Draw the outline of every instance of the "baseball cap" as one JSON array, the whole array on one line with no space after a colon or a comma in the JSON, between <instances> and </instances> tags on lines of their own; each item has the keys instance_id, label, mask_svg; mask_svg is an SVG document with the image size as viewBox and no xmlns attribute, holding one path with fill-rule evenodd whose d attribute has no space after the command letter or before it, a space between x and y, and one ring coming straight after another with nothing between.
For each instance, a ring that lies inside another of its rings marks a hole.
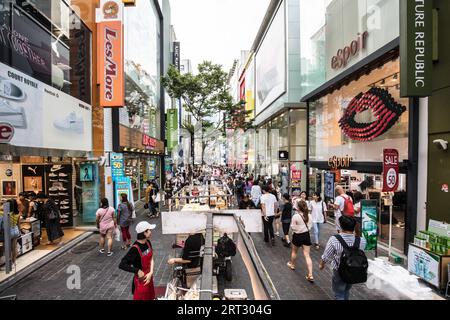
<instances>
[{"instance_id":1,"label":"baseball cap","mask_svg":"<svg viewBox=\"0 0 450 320\"><path fill-rule=\"evenodd\" d=\"M144 232L148 230L152 230L156 228L156 226L155 224L151 224L145 221L138 223L137 227L136 225L136 230L137 234L143 233Z\"/></svg>"}]
</instances>

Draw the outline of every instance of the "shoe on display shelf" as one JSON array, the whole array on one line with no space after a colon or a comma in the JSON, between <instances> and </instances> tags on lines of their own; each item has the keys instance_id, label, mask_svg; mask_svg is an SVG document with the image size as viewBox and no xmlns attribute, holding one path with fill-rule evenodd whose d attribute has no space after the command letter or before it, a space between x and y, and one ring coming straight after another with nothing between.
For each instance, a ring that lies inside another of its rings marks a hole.
<instances>
[{"instance_id":1,"label":"shoe on display shelf","mask_svg":"<svg viewBox=\"0 0 450 320\"><path fill-rule=\"evenodd\" d=\"M65 219L61 220L60 219L60 224L67 224L69 221Z\"/></svg>"},{"instance_id":2,"label":"shoe on display shelf","mask_svg":"<svg viewBox=\"0 0 450 320\"><path fill-rule=\"evenodd\" d=\"M59 177L68 177L68 175L64 173L59 173Z\"/></svg>"},{"instance_id":3,"label":"shoe on display shelf","mask_svg":"<svg viewBox=\"0 0 450 320\"><path fill-rule=\"evenodd\" d=\"M73 132L79 134L83 134L84 132L84 124L83 119L82 117L78 118L75 112L71 112L70 114L66 116L66 118L59 120L55 120L53 124L58 129L67 132Z\"/></svg>"},{"instance_id":4,"label":"shoe on display shelf","mask_svg":"<svg viewBox=\"0 0 450 320\"><path fill-rule=\"evenodd\" d=\"M69 215L65 214L64 214L59 217L62 219L68 219L69 217Z\"/></svg>"},{"instance_id":5,"label":"shoe on display shelf","mask_svg":"<svg viewBox=\"0 0 450 320\"><path fill-rule=\"evenodd\" d=\"M63 200L62 202L61 200L61 205L68 205L69 204L69 200Z\"/></svg>"},{"instance_id":6,"label":"shoe on display shelf","mask_svg":"<svg viewBox=\"0 0 450 320\"><path fill-rule=\"evenodd\" d=\"M69 181L66 179L60 179L56 181L68 183Z\"/></svg>"},{"instance_id":7,"label":"shoe on display shelf","mask_svg":"<svg viewBox=\"0 0 450 320\"><path fill-rule=\"evenodd\" d=\"M54 197L59 197L59 194L57 193L49 193L49 196Z\"/></svg>"},{"instance_id":8,"label":"shoe on display shelf","mask_svg":"<svg viewBox=\"0 0 450 320\"><path fill-rule=\"evenodd\" d=\"M51 179L48 181L53 182L58 182L60 181Z\"/></svg>"},{"instance_id":9,"label":"shoe on display shelf","mask_svg":"<svg viewBox=\"0 0 450 320\"><path fill-rule=\"evenodd\" d=\"M68 193L60 193L62 192L58 193L59 196L69 196Z\"/></svg>"},{"instance_id":10,"label":"shoe on display shelf","mask_svg":"<svg viewBox=\"0 0 450 320\"><path fill-rule=\"evenodd\" d=\"M49 176L50 177L58 177L58 175L54 173L50 173Z\"/></svg>"},{"instance_id":11,"label":"shoe on display shelf","mask_svg":"<svg viewBox=\"0 0 450 320\"><path fill-rule=\"evenodd\" d=\"M62 210L66 210L71 208L68 206L61 206L60 209Z\"/></svg>"}]
</instances>

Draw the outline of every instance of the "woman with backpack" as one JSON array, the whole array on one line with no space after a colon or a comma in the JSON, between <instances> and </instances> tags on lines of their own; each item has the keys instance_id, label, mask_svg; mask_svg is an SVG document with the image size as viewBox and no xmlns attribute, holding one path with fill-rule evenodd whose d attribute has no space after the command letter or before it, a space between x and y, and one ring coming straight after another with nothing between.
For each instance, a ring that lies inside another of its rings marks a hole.
<instances>
[{"instance_id":1,"label":"woman with backpack","mask_svg":"<svg viewBox=\"0 0 450 320\"><path fill-rule=\"evenodd\" d=\"M310 203L311 211L313 226L313 238L316 251L320 249L319 240L320 236L320 232L322 225L326 223L326 204L321 198L319 193L315 192L313 195L313 199Z\"/></svg>"},{"instance_id":2,"label":"woman with backpack","mask_svg":"<svg viewBox=\"0 0 450 320\"><path fill-rule=\"evenodd\" d=\"M134 206L128 201L127 194L121 194L121 202L118 207L117 211L118 211L117 217L118 223L121 229L122 238L123 244L121 248L124 250L131 246L131 236L129 230L130 225L131 225L133 220L133 216Z\"/></svg>"},{"instance_id":3,"label":"woman with backpack","mask_svg":"<svg viewBox=\"0 0 450 320\"><path fill-rule=\"evenodd\" d=\"M281 216L282 228L284 236L281 240L285 243L283 245L286 247L290 247L291 243L291 242L289 238L289 233L292 217L292 212L293 208L292 203L291 203L289 194L285 193L282 197L282 200L284 204L283 207Z\"/></svg>"},{"instance_id":4,"label":"woman with backpack","mask_svg":"<svg viewBox=\"0 0 450 320\"><path fill-rule=\"evenodd\" d=\"M42 193L37 197L42 200L43 204L43 213L48 240L47 245L51 245L54 244L54 241L59 239L59 245L63 244L62 240L64 233L61 227L60 222L60 212L58 207L54 200Z\"/></svg>"},{"instance_id":5,"label":"woman with backpack","mask_svg":"<svg viewBox=\"0 0 450 320\"><path fill-rule=\"evenodd\" d=\"M112 250L113 242L113 238L114 232L117 226L117 222L115 216L115 212L114 208L110 207L108 199L105 198L101 200L101 207L97 210L96 217L97 228L99 228L100 232L100 238L99 245L100 247L99 252L104 255L105 251L104 249L105 243L105 239L109 240L108 241L108 250L107 255L112 257L113 253Z\"/></svg>"},{"instance_id":6,"label":"woman with backpack","mask_svg":"<svg viewBox=\"0 0 450 320\"><path fill-rule=\"evenodd\" d=\"M309 282L314 283L312 261L310 255L310 248L312 244L311 242L309 230L311 229L312 223L312 218L307 205L305 201L298 201L298 209L300 210L295 210L295 213L292 218L291 227L293 232L292 239L292 243L291 256L290 261L286 264L291 270L295 270L296 266L295 265L297 258L298 250L301 246L303 249L303 253L305 258L308 271L306 278Z\"/></svg>"}]
</instances>

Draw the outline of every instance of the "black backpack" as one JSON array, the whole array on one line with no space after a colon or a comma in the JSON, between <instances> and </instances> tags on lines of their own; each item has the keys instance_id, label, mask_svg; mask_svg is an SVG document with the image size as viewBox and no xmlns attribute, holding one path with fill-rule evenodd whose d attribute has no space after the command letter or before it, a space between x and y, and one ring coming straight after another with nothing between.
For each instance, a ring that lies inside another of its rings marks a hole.
<instances>
[{"instance_id":1,"label":"black backpack","mask_svg":"<svg viewBox=\"0 0 450 320\"><path fill-rule=\"evenodd\" d=\"M348 284L352 284L365 283L367 279L368 261L364 251L359 248L361 239L360 237L355 237L355 241L353 246L349 247L341 235L335 235L336 239L340 242L344 249L341 256L339 267L338 271L341 278L344 282Z\"/></svg>"},{"instance_id":2,"label":"black backpack","mask_svg":"<svg viewBox=\"0 0 450 320\"><path fill-rule=\"evenodd\" d=\"M219 256L226 257L231 257L236 255L236 245L232 239L227 236L227 234L223 234L225 235L219 239L218 240L216 248L216 252Z\"/></svg>"}]
</instances>

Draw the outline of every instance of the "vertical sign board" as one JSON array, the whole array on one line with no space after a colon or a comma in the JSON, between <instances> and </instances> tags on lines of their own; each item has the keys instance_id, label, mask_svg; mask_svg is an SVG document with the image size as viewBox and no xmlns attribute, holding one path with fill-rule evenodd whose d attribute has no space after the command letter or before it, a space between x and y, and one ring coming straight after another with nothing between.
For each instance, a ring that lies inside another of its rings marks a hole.
<instances>
[{"instance_id":1,"label":"vertical sign board","mask_svg":"<svg viewBox=\"0 0 450 320\"><path fill-rule=\"evenodd\" d=\"M397 150L393 149L384 149L383 154L383 192L393 192L397 191L399 182L399 154Z\"/></svg>"},{"instance_id":2,"label":"vertical sign board","mask_svg":"<svg viewBox=\"0 0 450 320\"><path fill-rule=\"evenodd\" d=\"M180 70L180 42L174 42L173 45L173 63L175 67L176 67L179 72Z\"/></svg>"},{"instance_id":3,"label":"vertical sign board","mask_svg":"<svg viewBox=\"0 0 450 320\"><path fill-rule=\"evenodd\" d=\"M111 153L111 169L113 181L114 181L118 178L120 178L125 176L125 172L124 157L122 153Z\"/></svg>"},{"instance_id":4,"label":"vertical sign board","mask_svg":"<svg viewBox=\"0 0 450 320\"><path fill-rule=\"evenodd\" d=\"M96 10L97 33L97 37L98 77L97 81L100 86L100 95L99 99L101 107L124 107L124 101L125 90L124 79L124 72L123 11L123 3L119 0L100 0L100 8Z\"/></svg>"},{"instance_id":5,"label":"vertical sign board","mask_svg":"<svg viewBox=\"0 0 450 320\"><path fill-rule=\"evenodd\" d=\"M432 0L400 0L400 58L401 66L400 70L401 80L401 97L425 97L430 96L432 92L433 34L433 21Z\"/></svg>"},{"instance_id":6,"label":"vertical sign board","mask_svg":"<svg viewBox=\"0 0 450 320\"><path fill-rule=\"evenodd\" d=\"M366 246L365 250L368 251L372 250L376 250L377 246L378 222L378 209L376 200L361 200L361 216L362 222L361 226L362 234L366 242Z\"/></svg>"},{"instance_id":7,"label":"vertical sign board","mask_svg":"<svg viewBox=\"0 0 450 320\"><path fill-rule=\"evenodd\" d=\"M170 152L177 146L178 142L178 110L176 109L169 109L167 112L167 147L169 152Z\"/></svg>"}]
</instances>

